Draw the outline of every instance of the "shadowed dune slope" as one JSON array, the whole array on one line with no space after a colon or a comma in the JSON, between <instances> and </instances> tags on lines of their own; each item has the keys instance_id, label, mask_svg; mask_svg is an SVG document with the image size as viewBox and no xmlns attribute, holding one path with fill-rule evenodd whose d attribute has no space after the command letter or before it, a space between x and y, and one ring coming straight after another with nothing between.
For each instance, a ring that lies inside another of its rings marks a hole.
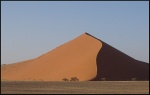
<instances>
[{"instance_id":1,"label":"shadowed dune slope","mask_svg":"<svg viewBox=\"0 0 150 95\"><path fill-rule=\"evenodd\" d=\"M98 52L97 59L97 76L91 81L97 81L102 79L100 78L105 78L106 80L113 81L123 81L132 80L132 78L136 78L136 80L149 80L149 64L144 62L139 61L134 59L120 51L116 49L111 46L100 40L98 41L102 42L102 47L100 51Z\"/></svg>"}]
</instances>

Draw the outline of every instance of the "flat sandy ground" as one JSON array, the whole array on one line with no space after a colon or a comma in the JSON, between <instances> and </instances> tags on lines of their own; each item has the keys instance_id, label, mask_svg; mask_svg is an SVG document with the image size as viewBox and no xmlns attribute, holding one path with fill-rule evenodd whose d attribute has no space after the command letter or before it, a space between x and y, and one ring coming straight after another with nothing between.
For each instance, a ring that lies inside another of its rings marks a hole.
<instances>
[{"instance_id":1,"label":"flat sandy ground","mask_svg":"<svg viewBox=\"0 0 150 95\"><path fill-rule=\"evenodd\" d=\"M114 81L116 82L110 81L97 81L79 82L13 82L3 81L5 82L1 82L1 94L48 94L46 93L53 94L60 94L58 93L67 94L81 94L79 93L86 94L94 94L92 93L101 94L149 94L149 81Z\"/></svg>"}]
</instances>

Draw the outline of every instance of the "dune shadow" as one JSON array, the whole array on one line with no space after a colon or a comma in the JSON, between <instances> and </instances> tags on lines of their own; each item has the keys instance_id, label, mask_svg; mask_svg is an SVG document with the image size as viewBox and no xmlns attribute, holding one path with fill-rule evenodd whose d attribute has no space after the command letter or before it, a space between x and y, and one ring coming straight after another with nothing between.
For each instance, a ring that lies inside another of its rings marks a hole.
<instances>
[{"instance_id":1,"label":"dune shadow","mask_svg":"<svg viewBox=\"0 0 150 95\"><path fill-rule=\"evenodd\" d=\"M134 79L132 78L136 78L136 80L149 80L149 64L144 62L139 61L134 59L120 51L116 49L111 46L100 40L98 40L102 42L102 47L99 51L97 55L96 61L97 67L97 76L93 79L90 81L99 81L103 79L110 81L128 81Z\"/></svg>"}]
</instances>

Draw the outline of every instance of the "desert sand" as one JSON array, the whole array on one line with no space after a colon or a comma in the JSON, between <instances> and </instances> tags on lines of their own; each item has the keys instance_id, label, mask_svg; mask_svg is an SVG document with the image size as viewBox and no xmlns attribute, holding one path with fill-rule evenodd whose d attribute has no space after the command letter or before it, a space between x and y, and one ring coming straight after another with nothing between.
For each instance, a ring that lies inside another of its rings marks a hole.
<instances>
[{"instance_id":1,"label":"desert sand","mask_svg":"<svg viewBox=\"0 0 150 95\"><path fill-rule=\"evenodd\" d=\"M81 81L87 81L89 80L94 81L98 81L105 78L106 80L113 81L125 81L130 80L133 78L135 78L139 80L149 80L149 64L136 60L120 51L116 49L99 39L98 39L87 33L84 33L78 37L54 49L34 59L17 63L4 66L1 67L1 80L18 81L60 81L64 78L70 79L72 77L76 77Z\"/></svg>"},{"instance_id":2,"label":"desert sand","mask_svg":"<svg viewBox=\"0 0 150 95\"><path fill-rule=\"evenodd\" d=\"M25 81L62 81L63 77L64 78L70 79L72 77L77 77L80 81L84 81L93 79L96 75L97 74L96 57L98 52L102 46L102 43L90 36L89 36L85 33L80 36L62 45L47 53L42 55L39 57L32 60L16 64L8 65L8 67L4 69L1 69L1 76L2 80L6 80Z\"/></svg>"}]
</instances>

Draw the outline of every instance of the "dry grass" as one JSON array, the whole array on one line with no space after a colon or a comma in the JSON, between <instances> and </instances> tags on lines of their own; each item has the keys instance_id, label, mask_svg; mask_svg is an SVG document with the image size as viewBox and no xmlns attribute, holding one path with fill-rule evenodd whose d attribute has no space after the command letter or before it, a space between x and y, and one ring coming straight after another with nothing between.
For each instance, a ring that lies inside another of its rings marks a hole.
<instances>
[{"instance_id":1,"label":"dry grass","mask_svg":"<svg viewBox=\"0 0 150 95\"><path fill-rule=\"evenodd\" d=\"M53 94L60 94L58 93L67 94L77 94L81 93L86 94L95 94L93 93L100 94L149 94L149 81L97 81L79 82L12 82L5 81L1 82L1 94L48 94L46 93Z\"/></svg>"}]
</instances>

